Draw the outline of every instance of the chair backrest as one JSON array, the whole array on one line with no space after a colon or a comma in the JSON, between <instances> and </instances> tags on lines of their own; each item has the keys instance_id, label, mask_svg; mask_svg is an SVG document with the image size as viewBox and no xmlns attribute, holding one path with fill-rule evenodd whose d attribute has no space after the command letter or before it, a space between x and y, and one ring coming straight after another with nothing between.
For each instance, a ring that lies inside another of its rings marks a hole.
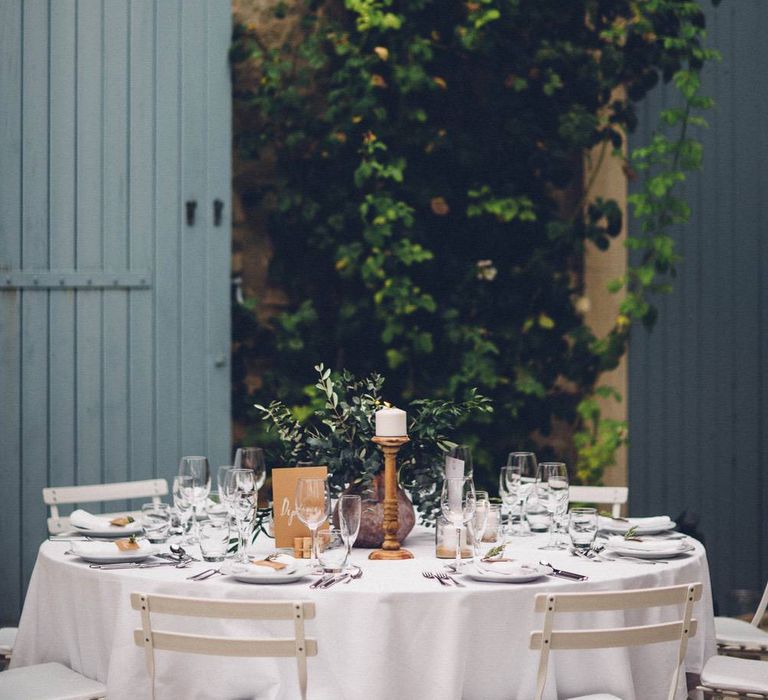
<instances>
[{"instance_id":1,"label":"chair backrest","mask_svg":"<svg viewBox=\"0 0 768 700\"><path fill-rule=\"evenodd\" d=\"M69 529L69 518L60 516L57 505L66 504L78 504L131 499L136 498L151 498L153 502L159 503L162 496L168 494L168 485L166 479L152 479L139 481L59 487L49 487L42 490L44 503L50 508L50 514L47 521L49 534L56 534Z\"/></svg>"},{"instance_id":2,"label":"chair backrest","mask_svg":"<svg viewBox=\"0 0 768 700\"><path fill-rule=\"evenodd\" d=\"M621 506L627 502L628 498L628 487L600 486L580 486L576 485L569 488L569 497L572 502L582 502L598 504L607 504L612 506L612 516L616 518L621 516Z\"/></svg>"},{"instance_id":3,"label":"chair backrest","mask_svg":"<svg viewBox=\"0 0 768 700\"><path fill-rule=\"evenodd\" d=\"M302 700L306 700L307 682L307 657L317 655L317 641L305 637L304 620L315 618L315 603L302 601L251 601L206 599L139 593L132 593L131 598L132 608L141 612L142 628L134 630L134 640L136 645L144 647L147 666L152 684L152 695L154 699L155 666L154 649L220 656L251 657L297 657L299 683ZM289 638L226 638L166 631L153 631L151 621L151 613L192 617L262 620L293 620L294 635Z\"/></svg>"},{"instance_id":4,"label":"chair backrest","mask_svg":"<svg viewBox=\"0 0 768 700\"><path fill-rule=\"evenodd\" d=\"M678 641L678 653L668 696L669 700L674 700L680 669L686 653L688 638L695 635L698 622L692 618L693 603L701 598L702 583L693 583L662 588L622 591L557 594L553 593L537 594L535 601L535 611L544 613L543 630L532 632L530 640L530 648L540 650L540 659L535 700L541 700L546 683L549 655L552 649L589 649L633 646L672 641ZM554 618L558 612L582 612L613 611L666 606L684 606L682 617L669 622L639 626L581 630L554 630Z\"/></svg>"},{"instance_id":5,"label":"chair backrest","mask_svg":"<svg viewBox=\"0 0 768 700\"><path fill-rule=\"evenodd\" d=\"M756 627L759 627L765 614L766 610L768 607L768 584L767 582L761 600L753 617L751 624Z\"/></svg>"}]
</instances>

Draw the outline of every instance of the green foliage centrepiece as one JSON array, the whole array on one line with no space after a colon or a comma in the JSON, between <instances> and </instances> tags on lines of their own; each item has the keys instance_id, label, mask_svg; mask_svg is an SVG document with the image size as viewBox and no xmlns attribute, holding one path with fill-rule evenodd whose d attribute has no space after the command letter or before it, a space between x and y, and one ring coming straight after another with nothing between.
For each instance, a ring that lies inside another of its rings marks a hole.
<instances>
[{"instance_id":1,"label":"green foliage centrepiece","mask_svg":"<svg viewBox=\"0 0 768 700\"><path fill-rule=\"evenodd\" d=\"M556 423L577 436L567 458L583 481L596 481L627 436L624 423L603 421L595 401L600 373L615 367L626 350L630 326L656 318L648 295L663 290L676 261L670 228L688 219L688 206L674 194L688 171L699 166L702 147L691 135L711 101L700 94L700 70L715 55L704 47L704 15L698 2L687 0L350 0L274 4L275 23L284 23L283 40L270 43L258 25L237 25L232 53L237 101L237 147L260 165L262 176L244 196L261 208L273 250L269 270L271 284L287 296L283 311L260 323L238 308L240 366L258 369L264 381L258 393L235 402L242 406L278 397L299 421L320 401L308 369L318 361L365 376L374 371L387 372L389 399L397 404L424 397L471 402L474 389L493 400L495 411L475 413L454 439L476 442L476 462L494 467L507 450L546 441ZM585 154L591 154L593 174L610 153L625 159L625 172L641 178L630 200L635 218L627 245L637 252L625 277L612 283L610 291L625 293L612 330L600 338L584 322L584 251L589 242L604 251L624 227L618 202L593 196L585 170ZM660 126L650 143L625 156L625 135L636 128L638 103L662 80L679 91L679 106L661 113ZM374 467L370 454L362 469Z\"/></svg>"},{"instance_id":2,"label":"green foliage centrepiece","mask_svg":"<svg viewBox=\"0 0 768 700\"><path fill-rule=\"evenodd\" d=\"M315 386L323 397L323 402L305 422L299 422L285 404L276 400L265 406L255 406L281 441L278 459L281 464L311 463L328 466L329 480L333 493L337 495L347 487L371 481L383 466L382 453L372 440L375 434L375 412L386 405L381 396L385 378L375 373L364 379L358 379L348 372L334 374L322 365L315 366L319 378ZM450 438L460 421L474 414L488 414L492 411L489 400L474 391L470 391L465 401L459 402L425 399L412 401L408 408L408 432L410 439L398 452L399 482L409 493L423 522L432 522L439 511L440 484L443 476L444 453L453 445Z\"/></svg>"}]
</instances>

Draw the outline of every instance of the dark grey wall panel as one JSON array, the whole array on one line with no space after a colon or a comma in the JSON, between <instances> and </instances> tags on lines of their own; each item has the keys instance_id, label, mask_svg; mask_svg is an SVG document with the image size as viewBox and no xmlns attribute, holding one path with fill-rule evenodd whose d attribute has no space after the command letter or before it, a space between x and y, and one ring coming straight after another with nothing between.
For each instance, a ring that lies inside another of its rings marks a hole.
<instances>
[{"instance_id":1,"label":"dark grey wall panel","mask_svg":"<svg viewBox=\"0 0 768 700\"><path fill-rule=\"evenodd\" d=\"M630 427L629 472L631 512L636 515L687 510L699 514L708 549L715 595L722 610L735 611L734 590L761 590L768 575L768 531L765 518L768 488L764 465L768 414L768 277L768 127L764 116L768 113L768 47L764 40L768 27L768 10L762 0L737 0L713 8L705 3L711 45L720 50L724 61L707 69L704 92L714 97L718 106L707 116L711 128L701 133L705 159L703 171L689 179L684 193L694 212L690 223L674 232L682 260L672 294L659 299L659 322L650 333L638 328L632 334L629 368L629 413ZM641 128L632 141L640 143L647 139L659 109L670 103L671 91L658 89L643 110Z\"/></svg>"}]
</instances>

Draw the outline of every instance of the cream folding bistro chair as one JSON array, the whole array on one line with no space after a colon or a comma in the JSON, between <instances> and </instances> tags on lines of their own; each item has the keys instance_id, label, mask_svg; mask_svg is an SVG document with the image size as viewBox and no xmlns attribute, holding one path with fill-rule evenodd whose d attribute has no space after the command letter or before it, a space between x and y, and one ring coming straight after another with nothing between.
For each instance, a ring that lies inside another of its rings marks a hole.
<instances>
[{"instance_id":1,"label":"cream folding bistro chair","mask_svg":"<svg viewBox=\"0 0 768 700\"><path fill-rule=\"evenodd\" d=\"M543 629L531 633L530 648L540 650L540 661L538 670L535 700L541 700L546 685L549 657L552 650L570 650L624 647L674 641L678 643L677 654L669 689L668 700L674 700L681 667L686 653L688 638L695 635L698 622L692 618L693 603L701 598L702 583L694 583L663 588L583 593L553 593L537 594L535 601L535 611L544 613ZM618 627L606 629L568 630L553 629L557 613L617 611L675 605L683 607L683 617L670 622L628 627ZM569 700L622 700L614 695L604 694L581 696Z\"/></svg>"},{"instance_id":2,"label":"cream folding bistro chair","mask_svg":"<svg viewBox=\"0 0 768 700\"><path fill-rule=\"evenodd\" d=\"M715 617L715 630L719 654L754 659L766 659L768 655L768 633L759 627L768 606L768 584L766 584L761 600L751 622L735 618L725 617Z\"/></svg>"},{"instance_id":3,"label":"cream folding bistro chair","mask_svg":"<svg viewBox=\"0 0 768 700\"><path fill-rule=\"evenodd\" d=\"M716 655L707 660L701 673L700 684L696 689L703 692L704 698L714 698L718 700L722 698L733 698L761 700L768 700L768 662L757 660Z\"/></svg>"},{"instance_id":4,"label":"cream folding bistro chair","mask_svg":"<svg viewBox=\"0 0 768 700\"><path fill-rule=\"evenodd\" d=\"M10 660L18 629L14 627L5 627L0 629L0 659Z\"/></svg>"},{"instance_id":5,"label":"cream folding bistro chair","mask_svg":"<svg viewBox=\"0 0 768 700\"><path fill-rule=\"evenodd\" d=\"M162 497L168 493L168 485L166 479L153 479L147 480L90 485L43 488L43 501L50 509L50 516L47 521L49 534L57 534L69 530L69 518L59 515L58 506L64 504L78 504L132 499L139 498L151 498L153 502L159 503Z\"/></svg>"},{"instance_id":6,"label":"cream folding bistro chair","mask_svg":"<svg viewBox=\"0 0 768 700\"><path fill-rule=\"evenodd\" d=\"M611 505L611 513L612 517L617 518L621 516L621 506L627 502L628 498L628 487L598 486L580 486L576 485L569 488L569 498L571 502L578 502L591 503L599 505Z\"/></svg>"},{"instance_id":7,"label":"cream folding bistro chair","mask_svg":"<svg viewBox=\"0 0 768 700\"><path fill-rule=\"evenodd\" d=\"M135 644L144 647L147 666L152 685L152 697L155 698L155 650L163 650L219 656L250 657L296 657L301 698L306 700L307 686L307 656L317 656L317 640L305 638L304 620L315 618L315 604L311 602L295 601L251 601L206 599L138 593L132 593L131 598L132 607L141 613L142 628L134 631ZM228 638L153 630L151 620L152 613L193 617L262 620L280 620L293 621L294 635L288 638Z\"/></svg>"},{"instance_id":8,"label":"cream folding bistro chair","mask_svg":"<svg viewBox=\"0 0 768 700\"><path fill-rule=\"evenodd\" d=\"M0 672L0 700L98 700L106 697L106 687L101 683L88 678L59 663L43 663Z\"/></svg>"}]
</instances>

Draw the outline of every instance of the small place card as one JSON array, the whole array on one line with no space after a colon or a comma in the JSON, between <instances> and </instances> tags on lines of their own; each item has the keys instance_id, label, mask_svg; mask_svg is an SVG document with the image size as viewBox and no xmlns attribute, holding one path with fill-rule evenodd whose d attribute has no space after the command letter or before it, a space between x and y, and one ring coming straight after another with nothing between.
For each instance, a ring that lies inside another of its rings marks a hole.
<instances>
[{"instance_id":1,"label":"small place card","mask_svg":"<svg viewBox=\"0 0 768 700\"><path fill-rule=\"evenodd\" d=\"M294 501L297 482L299 478L327 478L327 466L314 466L312 467L285 467L272 469L273 505L273 513L275 544L276 548L294 548L294 538L310 536L310 530L297 518ZM319 527L328 528L327 522Z\"/></svg>"}]
</instances>

